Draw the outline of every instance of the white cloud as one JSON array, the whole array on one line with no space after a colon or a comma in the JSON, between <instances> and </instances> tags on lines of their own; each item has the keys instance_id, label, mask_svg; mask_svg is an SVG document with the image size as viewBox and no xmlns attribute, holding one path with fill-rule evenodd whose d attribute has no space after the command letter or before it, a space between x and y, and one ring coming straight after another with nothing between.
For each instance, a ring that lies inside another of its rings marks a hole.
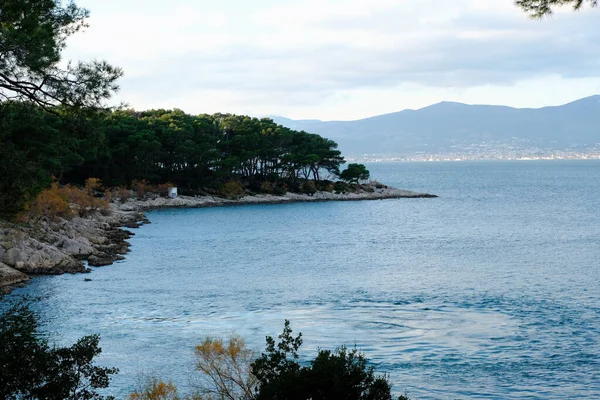
<instances>
[{"instance_id":1,"label":"white cloud","mask_svg":"<svg viewBox=\"0 0 600 400\"><path fill-rule=\"evenodd\" d=\"M531 21L508 0L456 0L445 2L437 0L258 0L251 2L236 0L207 1L175 0L168 2L129 0L124 5L116 0L86 0L78 3L92 10L91 28L70 40L67 56L80 59L101 58L123 67L126 73L119 98L137 108L158 107L178 107L191 112L230 112L328 118L346 118L359 117L429 104L439 100L474 99L478 102L520 105L542 105L544 101L566 101L600 91L594 83L600 75L600 34L596 28L600 11L565 12L543 21ZM557 94L548 97L547 87L557 88ZM579 82L589 82L587 93Z\"/></svg>"}]
</instances>

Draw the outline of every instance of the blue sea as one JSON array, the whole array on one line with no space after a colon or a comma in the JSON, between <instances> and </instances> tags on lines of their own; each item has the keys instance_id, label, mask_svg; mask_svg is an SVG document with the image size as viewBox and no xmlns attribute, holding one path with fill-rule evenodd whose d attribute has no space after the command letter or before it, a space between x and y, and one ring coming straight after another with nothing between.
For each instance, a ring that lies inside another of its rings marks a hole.
<instances>
[{"instance_id":1,"label":"blue sea","mask_svg":"<svg viewBox=\"0 0 600 400\"><path fill-rule=\"evenodd\" d=\"M121 369L111 384L111 392L122 399L143 376L154 375L174 381L184 392L195 374L193 349L205 335L227 336L233 332L243 336L250 347L260 353L266 335L279 335L287 318L294 331L303 333L302 359L314 357L318 348L332 349L340 345L357 346L391 381L396 394L407 392L412 399L599 399L600 391L600 160L564 161L384 163L368 164L373 179L401 188L437 194L439 198L240 206L221 208L152 211L147 214L152 223L136 230L127 259L107 267L97 268L89 275L42 276L10 297L27 294L41 297L36 306L50 341L66 346L85 334L100 333L103 351L98 363Z\"/></svg>"}]
</instances>

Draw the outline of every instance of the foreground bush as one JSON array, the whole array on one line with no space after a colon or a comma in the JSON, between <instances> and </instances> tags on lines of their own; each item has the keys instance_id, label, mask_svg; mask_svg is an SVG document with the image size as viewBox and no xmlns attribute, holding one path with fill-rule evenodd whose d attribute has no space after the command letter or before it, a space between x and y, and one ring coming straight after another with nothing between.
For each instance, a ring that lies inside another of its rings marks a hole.
<instances>
[{"instance_id":1,"label":"foreground bush","mask_svg":"<svg viewBox=\"0 0 600 400\"><path fill-rule=\"evenodd\" d=\"M356 349L348 350L345 346L332 351L320 349L315 359L304 365L300 365L298 351L302 343L302 334L294 337L288 320L286 320L283 332L278 338L278 342L268 335L266 339L267 344L265 352L255 359L253 353L239 336L232 335L227 342L220 338L206 337L202 343L196 347L196 368L201 374L195 384L197 392L185 399L202 400L339 400L392 400L391 386L386 375L376 375L373 366L369 366L366 357ZM145 388L131 395L131 400L178 400L176 387L154 378L147 383ZM408 400L407 396L400 396L397 400Z\"/></svg>"},{"instance_id":2,"label":"foreground bush","mask_svg":"<svg viewBox=\"0 0 600 400\"><path fill-rule=\"evenodd\" d=\"M201 376L196 392L190 397L180 397L175 386L171 383L152 378L130 396L130 400L221 400L225 399L236 400L309 400L392 400L391 389L387 376L375 374L374 367L369 365L365 356L356 349L339 348L334 351L320 350L315 359L304 365L300 365L298 351L302 343L301 334L294 337L288 320L278 342L269 335L266 339L267 344L265 352L255 359L253 353L238 336L231 336L228 341L207 337L195 350L197 362L196 367ZM0 399L89 400L113 399L96 392L109 386L111 375L118 373L117 369L95 366L93 360L100 352L98 335L85 336L69 347L51 347L45 339L40 336L37 318L25 302L15 304L0 315ZM400 396L397 400L408 400L406 396Z\"/></svg>"},{"instance_id":3,"label":"foreground bush","mask_svg":"<svg viewBox=\"0 0 600 400\"><path fill-rule=\"evenodd\" d=\"M252 365L252 372L258 380L255 399L260 400L284 399L293 400L333 400L338 399L361 400L392 400L391 386L386 376L379 376L375 375L374 367L367 365L367 360L364 355L355 349L349 351L346 347L339 348L332 352L328 350L319 350L317 357L307 366L301 366L298 361L299 357L298 350L302 343L301 334L293 338L289 323L286 319L283 333L278 336L279 343L268 335L266 351ZM402 395L399 400L408 399Z\"/></svg>"},{"instance_id":4,"label":"foreground bush","mask_svg":"<svg viewBox=\"0 0 600 400\"><path fill-rule=\"evenodd\" d=\"M100 336L94 335L82 337L73 346L61 348L49 346L48 342L40 336L37 318L26 303L21 302L11 307L0 315L0 399L67 399L80 400L113 398L100 396L95 390L108 387L111 375L117 373L117 369L94 366L92 359L102 352L98 345Z\"/></svg>"}]
</instances>

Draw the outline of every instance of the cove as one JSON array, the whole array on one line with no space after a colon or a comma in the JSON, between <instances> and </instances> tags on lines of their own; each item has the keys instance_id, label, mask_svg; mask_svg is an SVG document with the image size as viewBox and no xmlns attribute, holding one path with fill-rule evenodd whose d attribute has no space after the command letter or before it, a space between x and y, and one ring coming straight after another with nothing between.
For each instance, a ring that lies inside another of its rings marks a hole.
<instances>
[{"instance_id":1,"label":"cove","mask_svg":"<svg viewBox=\"0 0 600 400\"><path fill-rule=\"evenodd\" d=\"M96 268L86 283L81 274L39 278L11 295L33 294L42 297L37 304L49 336L66 344L87 333L100 333L103 353L98 362L122 369L111 385L114 395L124 397L140 374L157 374L185 388L193 368L193 347L205 334L223 335L236 331L258 352L264 347L264 335L278 335L287 317L295 332L302 332L305 340L302 351L309 358L316 349L355 344L383 371L389 371L395 390L419 399L452 398L599 397L600 289L598 285L600 249L599 183L600 162L379 164L368 166L375 178L394 186L439 194L439 199L395 199L365 202L335 202L302 204L250 205L238 207L152 211L146 214L153 223L137 229L126 259L108 267Z\"/></svg>"}]
</instances>

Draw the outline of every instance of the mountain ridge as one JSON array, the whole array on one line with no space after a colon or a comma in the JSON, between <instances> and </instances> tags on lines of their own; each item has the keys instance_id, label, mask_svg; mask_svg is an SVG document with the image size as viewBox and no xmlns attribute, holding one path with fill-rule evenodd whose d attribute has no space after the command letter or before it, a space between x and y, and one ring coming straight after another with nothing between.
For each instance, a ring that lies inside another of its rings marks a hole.
<instances>
[{"instance_id":1,"label":"mountain ridge","mask_svg":"<svg viewBox=\"0 0 600 400\"><path fill-rule=\"evenodd\" d=\"M600 95L593 95L561 105L536 108L518 108L505 106L451 102L444 101L414 110L410 109L355 120L343 121L295 120L278 116L271 117L275 122L293 129L316 133L337 141L341 150L346 154L410 154L426 152L442 153L463 152L469 147L482 146L489 147L492 142L505 147L553 150L592 147L600 143Z\"/></svg>"}]
</instances>

